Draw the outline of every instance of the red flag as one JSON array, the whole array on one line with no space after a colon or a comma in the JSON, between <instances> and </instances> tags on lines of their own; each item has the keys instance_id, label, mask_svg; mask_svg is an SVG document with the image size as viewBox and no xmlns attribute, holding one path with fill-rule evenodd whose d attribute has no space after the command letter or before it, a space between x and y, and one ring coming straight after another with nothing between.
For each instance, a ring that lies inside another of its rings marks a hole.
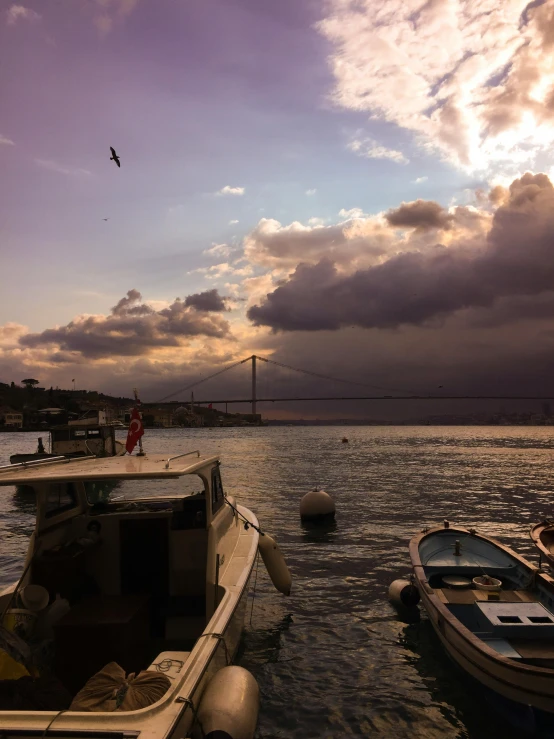
<instances>
[{"instance_id":1,"label":"red flag","mask_svg":"<svg viewBox=\"0 0 554 739\"><path fill-rule=\"evenodd\" d=\"M144 430L141 418L138 409L135 407L132 412L128 432L126 444L126 449L129 454L131 454L138 441L144 435Z\"/></svg>"},{"instance_id":2,"label":"red flag","mask_svg":"<svg viewBox=\"0 0 554 739\"><path fill-rule=\"evenodd\" d=\"M212 409L212 404L211 402L208 406L208 409Z\"/></svg>"}]
</instances>

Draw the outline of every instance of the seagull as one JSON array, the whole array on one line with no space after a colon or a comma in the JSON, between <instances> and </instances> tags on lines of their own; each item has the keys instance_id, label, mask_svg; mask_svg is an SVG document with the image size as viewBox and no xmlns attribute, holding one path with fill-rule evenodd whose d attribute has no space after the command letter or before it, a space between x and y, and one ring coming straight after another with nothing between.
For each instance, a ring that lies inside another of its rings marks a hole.
<instances>
[{"instance_id":1,"label":"seagull","mask_svg":"<svg viewBox=\"0 0 554 739\"><path fill-rule=\"evenodd\" d=\"M104 218L101 220L107 221L110 219L108 218Z\"/></svg>"},{"instance_id":2,"label":"seagull","mask_svg":"<svg viewBox=\"0 0 554 739\"><path fill-rule=\"evenodd\" d=\"M113 160L118 165L116 166L121 167L119 158L115 151L113 147L110 147L110 152L111 150L112 155L109 160Z\"/></svg>"}]
</instances>

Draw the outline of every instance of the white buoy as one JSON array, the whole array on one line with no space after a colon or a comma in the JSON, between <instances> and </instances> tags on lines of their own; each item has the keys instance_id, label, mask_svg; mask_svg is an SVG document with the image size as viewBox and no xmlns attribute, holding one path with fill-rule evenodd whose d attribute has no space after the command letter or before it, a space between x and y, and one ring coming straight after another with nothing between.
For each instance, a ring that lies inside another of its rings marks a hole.
<instances>
[{"instance_id":1,"label":"white buoy","mask_svg":"<svg viewBox=\"0 0 554 739\"><path fill-rule=\"evenodd\" d=\"M389 588L389 598L392 603L397 606L401 606L409 608L417 605L420 600L420 595L416 586L408 580L403 579L399 579L392 582Z\"/></svg>"},{"instance_id":2,"label":"white buoy","mask_svg":"<svg viewBox=\"0 0 554 739\"><path fill-rule=\"evenodd\" d=\"M329 494L322 490L315 489L302 497L300 504L300 512L301 520L306 521L324 521L335 517L335 505L334 501Z\"/></svg>"},{"instance_id":3,"label":"white buoy","mask_svg":"<svg viewBox=\"0 0 554 739\"><path fill-rule=\"evenodd\" d=\"M219 670L210 681L202 696L197 715L198 722L202 729L202 736L206 739L218 739L222 737L226 739L253 739L256 729L259 707L259 689L257 681L251 673L242 667L231 665Z\"/></svg>"},{"instance_id":4,"label":"white buoy","mask_svg":"<svg viewBox=\"0 0 554 739\"><path fill-rule=\"evenodd\" d=\"M290 573L285 560L275 540L266 533L259 537L258 544L258 548L267 571L273 583L277 590L286 595L290 595L292 580Z\"/></svg>"}]
</instances>

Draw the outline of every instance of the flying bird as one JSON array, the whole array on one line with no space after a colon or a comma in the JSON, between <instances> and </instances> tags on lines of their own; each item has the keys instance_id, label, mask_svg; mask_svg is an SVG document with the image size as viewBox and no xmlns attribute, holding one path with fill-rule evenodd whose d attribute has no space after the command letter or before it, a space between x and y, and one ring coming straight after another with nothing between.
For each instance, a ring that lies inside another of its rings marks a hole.
<instances>
[{"instance_id":1,"label":"flying bird","mask_svg":"<svg viewBox=\"0 0 554 739\"><path fill-rule=\"evenodd\" d=\"M108 218L103 218L104 221L108 221L110 219Z\"/></svg>"},{"instance_id":2,"label":"flying bird","mask_svg":"<svg viewBox=\"0 0 554 739\"><path fill-rule=\"evenodd\" d=\"M118 165L116 166L121 167L119 158L115 151L113 147L110 147L110 152L111 150L112 155L109 160L113 160Z\"/></svg>"}]
</instances>

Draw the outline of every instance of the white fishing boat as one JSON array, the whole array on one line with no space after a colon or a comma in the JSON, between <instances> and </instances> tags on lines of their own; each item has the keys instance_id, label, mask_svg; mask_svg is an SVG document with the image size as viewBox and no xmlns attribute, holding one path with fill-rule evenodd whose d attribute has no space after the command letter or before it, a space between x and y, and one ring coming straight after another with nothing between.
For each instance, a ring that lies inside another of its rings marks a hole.
<instances>
[{"instance_id":1,"label":"white fishing boat","mask_svg":"<svg viewBox=\"0 0 554 739\"><path fill-rule=\"evenodd\" d=\"M272 580L281 592L290 593L290 574L275 542L260 530L256 515L223 492L219 458L194 451L170 457L153 454L99 458L50 459L0 468L0 486L26 485L34 488L37 500L36 528L31 538L21 580L0 592L1 645L20 658L22 675L40 676L62 686L67 698L35 711L26 686L27 710L0 705L0 736L36 737L48 733L61 737L177 739L189 736L197 715L202 717L201 736L236 736L233 726L255 721L257 714L257 683L237 666L220 673L231 662L239 644L247 601L248 585L259 548ZM208 727L228 734L209 734ZM5 626L16 631L9 638ZM11 694L17 694L16 679Z\"/></svg>"},{"instance_id":2,"label":"white fishing boat","mask_svg":"<svg viewBox=\"0 0 554 739\"><path fill-rule=\"evenodd\" d=\"M550 520L545 520L540 523L533 526L530 531L530 536L540 553L541 559L546 560L549 565L554 566L554 522Z\"/></svg>"},{"instance_id":3,"label":"white fishing boat","mask_svg":"<svg viewBox=\"0 0 554 739\"><path fill-rule=\"evenodd\" d=\"M410 553L415 579L424 606L435 631L450 657L468 673L496 694L535 711L537 715L554 714L554 579L498 541L471 530L449 527L445 521L445 528L432 528L414 536L410 543Z\"/></svg>"},{"instance_id":4,"label":"white fishing boat","mask_svg":"<svg viewBox=\"0 0 554 739\"><path fill-rule=\"evenodd\" d=\"M116 423L108 423L105 411L93 411L78 419L69 421L68 423L55 426L50 429L50 438L48 452L44 446L40 437L36 453L23 453L15 454L10 457L10 463L15 464L60 456L113 456L125 453L125 445L115 438Z\"/></svg>"}]
</instances>

